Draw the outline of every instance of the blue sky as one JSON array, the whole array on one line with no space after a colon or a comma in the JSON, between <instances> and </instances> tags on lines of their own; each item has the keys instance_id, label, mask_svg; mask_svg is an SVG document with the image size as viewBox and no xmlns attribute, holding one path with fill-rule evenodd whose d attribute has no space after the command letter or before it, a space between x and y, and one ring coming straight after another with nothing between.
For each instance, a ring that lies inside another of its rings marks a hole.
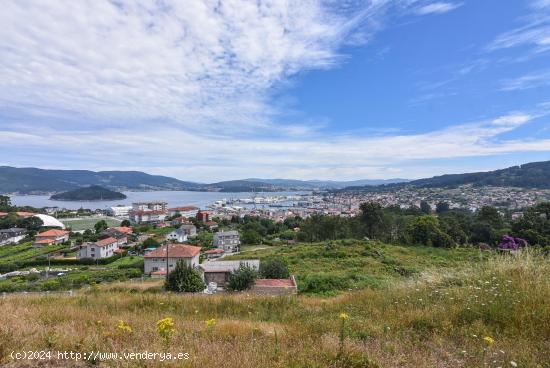
<instances>
[{"instance_id":1,"label":"blue sky","mask_svg":"<svg viewBox=\"0 0 550 368\"><path fill-rule=\"evenodd\" d=\"M493 169L550 158L550 1L452 0L294 1L156 1L135 3L124 1L5 2L0 17L0 127L0 165L70 169L114 170L138 170L196 181L212 181L251 177L312 179L417 178L440 174Z\"/></svg>"}]
</instances>

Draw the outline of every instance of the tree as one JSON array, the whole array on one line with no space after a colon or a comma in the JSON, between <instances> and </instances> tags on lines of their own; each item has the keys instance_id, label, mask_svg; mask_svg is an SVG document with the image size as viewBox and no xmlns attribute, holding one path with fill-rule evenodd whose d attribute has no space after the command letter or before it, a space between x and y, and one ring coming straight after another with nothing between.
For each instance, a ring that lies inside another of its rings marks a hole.
<instances>
[{"instance_id":1,"label":"tree","mask_svg":"<svg viewBox=\"0 0 550 368\"><path fill-rule=\"evenodd\" d=\"M453 245L453 241L448 234L444 233L441 229L437 218L430 215L426 215L415 218L406 229L413 243L439 247L449 247Z\"/></svg>"},{"instance_id":2,"label":"tree","mask_svg":"<svg viewBox=\"0 0 550 368\"><path fill-rule=\"evenodd\" d=\"M147 238L142 244L144 248L156 248L160 246L160 243L156 240L153 238Z\"/></svg>"},{"instance_id":3,"label":"tree","mask_svg":"<svg viewBox=\"0 0 550 368\"><path fill-rule=\"evenodd\" d=\"M0 211L5 212L7 212L11 210L11 201L9 196L0 195Z\"/></svg>"},{"instance_id":4,"label":"tree","mask_svg":"<svg viewBox=\"0 0 550 368\"><path fill-rule=\"evenodd\" d=\"M262 278L271 279L284 279L290 277L289 271L286 264L282 259L278 258L269 258L265 260L260 264L259 274Z\"/></svg>"},{"instance_id":5,"label":"tree","mask_svg":"<svg viewBox=\"0 0 550 368\"><path fill-rule=\"evenodd\" d=\"M179 292L198 292L204 290L204 284L198 271L187 265L184 260L179 260L176 265L175 269L168 274L168 278L165 282L165 289L170 291Z\"/></svg>"},{"instance_id":6,"label":"tree","mask_svg":"<svg viewBox=\"0 0 550 368\"><path fill-rule=\"evenodd\" d=\"M126 219L122 221L120 225L122 227L131 227L131 222L127 219Z\"/></svg>"},{"instance_id":7,"label":"tree","mask_svg":"<svg viewBox=\"0 0 550 368\"><path fill-rule=\"evenodd\" d=\"M365 227L365 232L368 237L373 239L378 238L383 231L385 227L386 223L386 218L382 207L380 204L373 202L368 202L360 205L361 215L361 221Z\"/></svg>"},{"instance_id":8,"label":"tree","mask_svg":"<svg viewBox=\"0 0 550 368\"><path fill-rule=\"evenodd\" d=\"M260 243L262 239L261 235L257 232L253 230L247 230L241 233L240 239L243 244L258 244Z\"/></svg>"},{"instance_id":9,"label":"tree","mask_svg":"<svg viewBox=\"0 0 550 368\"><path fill-rule=\"evenodd\" d=\"M109 227L106 221L104 220L99 220L94 226L95 231L98 235L100 233Z\"/></svg>"},{"instance_id":10,"label":"tree","mask_svg":"<svg viewBox=\"0 0 550 368\"><path fill-rule=\"evenodd\" d=\"M437 214L441 214L450 210L450 206L448 202L441 201L436 204L436 212Z\"/></svg>"},{"instance_id":11,"label":"tree","mask_svg":"<svg viewBox=\"0 0 550 368\"><path fill-rule=\"evenodd\" d=\"M431 207L429 203L425 201L421 201L420 205L420 209L422 213L427 214L431 214L432 210L431 211Z\"/></svg>"},{"instance_id":12,"label":"tree","mask_svg":"<svg viewBox=\"0 0 550 368\"><path fill-rule=\"evenodd\" d=\"M226 284L226 289L234 291L241 291L249 289L252 287L257 277L257 271L250 266L241 264L239 268L231 273Z\"/></svg>"},{"instance_id":13,"label":"tree","mask_svg":"<svg viewBox=\"0 0 550 368\"><path fill-rule=\"evenodd\" d=\"M208 231L201 231L196 235L195 240L195 244L200 247L203 248L208 248L212 247L213 243L213 233L212 233Z\"/></svg>"}]
</instances>

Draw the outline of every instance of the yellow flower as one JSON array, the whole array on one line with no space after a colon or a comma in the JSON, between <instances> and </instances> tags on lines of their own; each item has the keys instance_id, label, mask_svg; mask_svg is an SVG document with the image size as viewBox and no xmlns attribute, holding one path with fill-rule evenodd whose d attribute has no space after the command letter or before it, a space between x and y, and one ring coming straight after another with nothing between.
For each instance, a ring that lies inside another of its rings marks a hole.
<instances>
[{"instance_id":1,"label":"yellow flower","mask_svg":"<svg viewBox=\"0 0 550 368\"><path fill-rule=\"evenodd\" d=\"M160 320L156 323L157 327L157 331L161 337L162 337L167 340L171 338L174 333L176 332L175 325L172 318L168 317L165 318Z\"/></svg>"},{"instance_id":2,"label":"yellow flower","mask_svg":"<svg viewBox=\"0 0 550 368\"><path fill-rule=\"evenodd\" d=\"M205 323L207 328L209 328L209 329L214 327L216 323L216 321L213 317L212 319L206 320Z\"/></svg>"},{"instance_id":3,"label":"yellow flower","mask_svg":"<svg viewBox=\"0 0 550 368\"><path fill-rule=\"evenodd\" d=\"M340 313L339 317L344 321L348 319L349 319L349 315L345 313Z\"/></svg>"},{"instance_id":4,"label":"yellow flower","mask_svg":"<svg viewBox=\"0 0 550 368\"><path fill-rule=\"evenodd\" d=\"M130 325L126 324L123 320L119 320L116 327L119 331L126 333L132 333L132 329Z\"/></svg>"},{"instance_id":5,"label":"yellow flower","mask_svg":"<svg viewBox=\"0 0 550 368\"><path fill-rule=\"evenodd\" d=\"M483 338L483 341L489 346L493 345L494 341L495 341L492 337L488 336L487 336Z\"/></svg>"}]
</instances>

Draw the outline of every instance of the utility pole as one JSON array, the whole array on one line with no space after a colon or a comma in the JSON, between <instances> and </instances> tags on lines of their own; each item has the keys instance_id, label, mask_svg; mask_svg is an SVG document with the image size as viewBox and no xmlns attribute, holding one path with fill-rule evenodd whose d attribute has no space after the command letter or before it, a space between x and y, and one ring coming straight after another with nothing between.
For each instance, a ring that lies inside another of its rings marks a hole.
<instances>
[{"instance_id":1,"label":"utility pole","mask_svg":"<svg viewBox=\"0 0 550 368\"><path fill-rule=\"evenodd\" d=\"M169 245L167 242L166 247L166 274L165 278L166 282L168 282L169 266L169 262L168 258L169 254Z\"/></svg>"}]
</instances>

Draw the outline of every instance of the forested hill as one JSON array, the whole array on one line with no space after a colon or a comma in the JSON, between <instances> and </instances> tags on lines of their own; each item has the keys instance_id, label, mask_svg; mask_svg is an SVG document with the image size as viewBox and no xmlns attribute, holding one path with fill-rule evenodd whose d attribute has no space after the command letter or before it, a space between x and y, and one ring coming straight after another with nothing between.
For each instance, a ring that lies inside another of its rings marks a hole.
<instances>
[{"instance_id":1,"label":"forested hill","mask_svg":"<svg viewBox=\"0 0 550 368\"><path fill-rule=\"evenodd\" d=\"M406 186L412 186L421 188L440 187L451 187L468 184L476 186L506 186L527 188L550 189L550 161L545 161L541 162L535 162L493 171L458 174L453 174L437 176L430 178L415 180L408 183L383 185L375 187L349 187L344 190L366 190L373 191L389 189L397 189Z\"/></svg>"},{"instance_id":2,"label":"forested hill","mask_svg":"<svg viewBox=\"0 0 550 368\"><path fill-rule=\"evenodd\" d=\"M72 190L92 185L98 185L115 190L198 190L202 185L195 183L182 181L171 177L152 175L136 171L101 171L97 172L85 170L50 170L34 168L19 168L3 166L0 170L0 193L19 193L26 194L42 192L56 192Z\"/></svg>"},{"instance_id":3,"label":"forested hill","mask_svg":"<svg viewBox=\"0 0 550 368\"><path fill-rule=\"evenodd\" d=\"M50 199L56 200L79 201L111 200L125 199L127 197L122 193L114 191L98 186L94 185L89 187L77 189L61 193L56 194L51 196Z\"/></svg>"}]
</instances>

